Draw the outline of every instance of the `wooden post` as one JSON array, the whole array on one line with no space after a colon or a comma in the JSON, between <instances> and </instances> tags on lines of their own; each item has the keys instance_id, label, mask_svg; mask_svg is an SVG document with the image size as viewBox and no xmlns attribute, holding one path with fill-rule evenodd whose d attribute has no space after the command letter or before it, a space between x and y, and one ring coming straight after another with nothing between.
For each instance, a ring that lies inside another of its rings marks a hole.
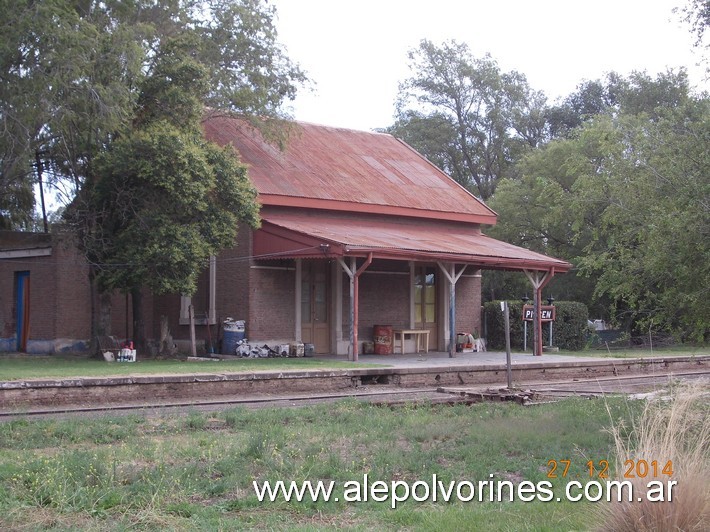
<instances>
[{"instance_id":1,"label":"wooden post","mask_svg":"<svg viewBox=\"0 0 710 532\"><path fill-rule=\"evenodd\" d=\"M351 361L358 361L357 342L357 331L356 316L358 313L358 306L356 300L356 295L354 273L356 269L356 257L351 257L350 269L346 270L349 276L349 294L350 302L349 306L350 314L350 347L349 352Z\"/></svg>"},{"instance_id":2,"label":"wooden post","mask_svg":"<svg viewBox=\"0 0 710 532\"><path fill-rule=\"evenodd\" d=\"M449 322L450 326L449 343L449 357L454 359L455 355L456 329L456 324L455 297L456 296L455 289L455 281L450 282L449 297ZM455 265L451 265L451 278L453 278Z\"/></svg>"},{"instance_id":3,"label":"wooden post","mask_svg":"<svg viewBox=\"0 0 710 532\"><path fill-rule=\"evenodd\" d=\"M533 337L534 349L533 351L535 356L542 356L542 323L540 314L541 306L541 289L535 286L534 290L533 305L534 326Z\"/></svg>"},{"instance_id":4,"label":"wooden post","mask_svg":"<svg viewBox=\"0 0 710 532\"><path fill-rule=\"evenodd\" d=\"M460 272L456 273L455 268L457 267L452 262L449 272L443 263L439 262L438 265L450 284L449 287L450 291L449 296L449 358L455 358L455 342L456 334L455 330L456 324L455 299L455 287L456 283L465 270L467 265L463 266Z\"/></svg>"},{"instance_id":5,"label":"wooden post","mask_svg":"<svg viewBox=\"0 0 710 532\"><path fill-rule=\"evenodd\" d=\"M533 311L534 315L533 320L533 356L541 356L543 351L542 344L542 325L540 309L541 309L541 294L542 290L550 281L554 275L554 268L546 272L523 270L533 286L534 291L533 296Z\"/></svg>"},{"instance_id":6,"label":"wooden post","mask_svg":"<svg viewBox=\"0 0 710 532\"><path fill-rule=\"evenodd\" d=\"M194 313L194 309L192 305L188 307L190 326L190 330L191 350L192 356L195 357L196 355L196 349L195 328Z\"/></svg>"},{"instance_id":7,"label":"wooden post","mask_svg":"<svg viewBox=\"0 0 710 532\"><path fill-rule=\"evenodd\" d=\"M294 337L296 342L299 343L302 341L302 261L301 257L296 259L295 280L295 324Z\"/></svg>"},{"instance_id":8,"label":"wooden post","mask_svg":"<svg viewBox=\"0 0 710 532\"><path fill-rule=\"evenodd\" d=\"M367 259L360 267L356 269L356 258L351 256L351 264L349 268L342 258L338 258L339 263L350 279L350 321L351 325L350 338L350 349L349 360L354 361L358 361L358 344L359 306L359 277L373 261L373 254L369 253Z\"/></svg>"},{"instance_id":9,"label":"wooden post","mask_svg":"<svg viewBox=\"0 0 710 532\"><path fill-rule=\"evenodd\" d=\"M506 344L506 357L507 377L508 389L512 389L512 370L511 353L510 330L510 326L509 307L507 301L503 301L502 304L504 307L505 338Z\"/></svg>"}]
</instances>

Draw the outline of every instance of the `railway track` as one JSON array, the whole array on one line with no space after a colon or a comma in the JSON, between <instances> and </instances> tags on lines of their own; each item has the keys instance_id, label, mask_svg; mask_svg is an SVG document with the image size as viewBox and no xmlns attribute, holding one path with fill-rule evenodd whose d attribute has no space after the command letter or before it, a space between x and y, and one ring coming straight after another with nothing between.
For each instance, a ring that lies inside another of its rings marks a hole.
<instances>
[{"instance_id":1,"label":"railway track","mask_svg":"<svg viewBox=\"0 0 710 532\"><path fill-rule=\"evenodd\" d=\"M77 415L127 415L137 413L149 415L160 415L194 410L205 411L216 411L236 407L256 408L273 407L295 407L351 399L387 404L407 403L417 401L446 402L446 396L431 388L401 389L395 387L377 386L377 391L355 391L339 393L317 394L305 394L281 396L256 396L232 398L208 399L197 401L142 403L131 403L95 406L65 405L53 408L26 409L9 412L0 412L0 422L20 417L42 418L47 417ZM451 396L453 402L472 402L465 399L461 399Z\"/></svg>"},{"instance_id":2,"label":"railway track","mask_svg":"<svg viewBox=\"0 0 710 532\"><path fill-rule=\"evenodd\" d=\"M342 392L316 394L266 395L169 402L108 404L104 405L71 405L10 411L0 411L0 422L20 418L41 418L92 415L159 415L176 414L192 411L216 411L236 407L254 408L275 407L296 407L350 399L385 405L420 403L435 404L468 404L489 400L513 400L534 396L543 400L526 402L521 400L521 404L536 404L571 396L582 396L593 397L611 394L622 394L634 397L665 389L675 381L707 380L710 391L710 370L697 370L664 374L619 376L551 381L515 383L515 389L494 388L489 385L452 387L400 388L396 386L373 384Z\"/></svg>"},{"instance_id":3,"label":"railway track","mask_svg":"<svg viewBox=\"0 0 710 532\"><path fill-rule=\"evenodd\" d=\"M585 393L599 394L618 393L635 393L642 389L656 389L660 386L668 386L677 380L686 381L710 379L710 371L704 369L700 370L688 370L681 372L635 375L602 377L583 379L570 379L551 382L542 382L528 383L527 386L541 392L551 391L574 394Z\"/></svg>"}]
</instances>

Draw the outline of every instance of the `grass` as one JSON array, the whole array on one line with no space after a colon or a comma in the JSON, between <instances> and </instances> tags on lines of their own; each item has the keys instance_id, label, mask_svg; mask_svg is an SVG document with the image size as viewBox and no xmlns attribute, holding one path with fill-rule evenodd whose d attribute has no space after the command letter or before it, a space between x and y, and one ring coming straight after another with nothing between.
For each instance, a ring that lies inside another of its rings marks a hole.
<instances>
[{"instance_id":1,"label":"grass","mask_svg":"<svg viewBox=\"0 0 710 532\"><path fill-rule=\"evenodd\" d=\"M688 347L656 348L652 349L644 348L617 348L609 350L603 349L589 349L582 351L562 351L554 354L582 357L609 358L627 358L631 359L657 357L690 356L695 356L710 355L710 348L703 346L690 346Z\"/></svg>"},{"instance_id":2,"label":"grass","mask_svg":"<svg viewBox=\"0 0 710 532\"><path fill-rule=\"evenodd\" d=\"M58 355L50 356L7 354L0 356L0 381L46 378L97 377L143 374L162 374L207 373L339 369L378 367L383 365L377 364L356 363L318 358L284 358L256 359L248 358L215 362L189 362L185 360L160 360L144 359L134 363L107 363L101 360L88 358L84 356L68 356ZM649 350L633 349L611 351L591 350L554 353L561 355L592 357L636 358L705 355L710 354L710 350L705 347L689 347L685 348L669 348Z\"/></svg>"},{"instance_id":3,"label":"grass","mask_svg":"<svg viewBox=\"0 0 710 532\"><path fill-rule=\"evenodd\" d=\"M293 409L231 410L218 413L189 412L185 415L145 418L140 416L42 420L21 419L0 424L0 529L111 530L141 529L162 530L274 529L279 530L586 530L593 528L591 503L550 502L402 502L395 510L386 502L344 502L343 483L368 475L371 480L412 482L431 479L434 473L443 481L510 480L514 482L548 480L549 460L571 460L568 478L587 479L586 461L613 458L615 442L609 424L632 423L642 409L640 401L572 399L527 409L512 403L487 403L470 406L423 405L388 408L351 401ZM259 502L252 487L252 480L334 480L341 501ZM562 489L565 478L553 481L556 492Z\"/></svg>"},{"instance_id":4,"label":"grass","mask_svg":"<svg viewBox=\"0 0 710 532\"><path fill-rule=\"evenodd\" d=\"M652 458L658 462L662 478L665 467L677 483L669 498L666 492L662 501L650 502L645 496L642 501L616 502L599 507L599 521L619 532L641 532L663 530L701 531L710 530L710 405L707 384L695 383L677 386L669 395L648 402L640 417L628 427L624 424L613 426L612 431L615 442L615 457L618 480L628 480L634 484L634 494L649 493L648 478L644 474L646 467L639 467L639 462L650 463Z\"/></svg>"},{"instance_id":5,"label":"grass","mask_svg":"<svg viewBox=\"0 0 710 532\"><path fill-rule=\"evenodd\" d=\"M364 364L315 358L281 358L259 359L247 358L241 359L200 362L191 362L184 360L140 360L134 363L107 363L102 360L74 356L6 355L0 357L0 381L45 378L96 377L147 374L216 373L237 372L307 370L361 368L378 366L374 364Z\"/></svg>"}]
</instances>

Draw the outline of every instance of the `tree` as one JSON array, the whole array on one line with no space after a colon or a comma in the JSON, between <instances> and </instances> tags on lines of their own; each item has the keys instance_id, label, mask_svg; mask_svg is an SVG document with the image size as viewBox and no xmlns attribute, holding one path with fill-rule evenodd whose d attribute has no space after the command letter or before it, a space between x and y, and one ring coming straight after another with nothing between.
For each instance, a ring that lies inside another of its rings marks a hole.
<instances>
[{"instance_id":1,"label":"tree","mask_svg":"<svg viewBox=\"0 0 710 532\"><path fill-rule=\"evenodd\" d=\"M555 105L546 108L544 112L550 139L566 138L573 134L578 127L600 115L607 114L618 114L622 110L627 113L638 114L645 112L653 117L658 109L680 106L688 97L689 88L686 70L682 68L677 71L669 70L653 78L644 72L633 72L626 78L614 72L608 72L603 79L593 80L586 80L579 84L574 92Z\"/></svg>"},{"instance_id":2,"label":"tree","mask_svg":"<svg viewBox=\"0 0 710 532\"><path fill-rule=\"evenodd\" d=\"M696 37L695 46L699 48L706 48L710 47L710 43L705 43L706 30L710 25L710 1L706 0L689 0L684 8L675 8L674 12L681 14L682 20L690 25L691 31Z\"/></svg>"},{"instance_id":3,"label":"tree","mask_svg":"<svg viewBox=\"0 0 710 532\"><path fill-rule=\"evenodd\" d=\"M595 184L600 187L618 149L617 138L608 115L602 115L570 133L568 138L560 138L533 152L518 164L519 179L503 179L489 204L500 216L497 225L489 230L491 236L546 254L563 258L576 265L588 246L599 223L602 207L597 200L601 188L583 201L578 195L581 183L588 179L593 183L589 187L593 192ZM571 272L553 280L547 289L558 299L583 301L597 317L608 314L607 300L593 301L595 285L593 281L578 274L575 267ZM490 290L499 285L505 276L496 272L485 275L484 283ZM520 295L530 289L522 282L515 287ZM499 293L496 297L510 297L509 293Z\"/></svg>"},{"instance_id":4,"label":"tree","mask_svg":"<svg viewBox=\"0 0 710 532\"><path fill-rule=\"evenodd\" d=\"M0 0L0 8L4 14L0 27L0 106L0 182L2 186L2 201L16 206L11 228L26 228L25 220L31 218L34 202L29 192L35 183L50 184L61 175L74 183L75 192L98 145L105 141L108 134L130 116L132 83L140 73L141 64L137 59L144 27L129 20L119 24L112 16L113 10L121 2L108 2L91 10L88 3L53 0L44 2Z\"/></svg>"},{"instance_id":5,"label":"tree","mask_svg":"<svg viewBox=\"0 0 710 532\"><path fill-rule=\"evenodd\" d=\"M0 126L0 184L20 184L13 187L4 185L1 191L25 190L43 179L46 184L69 183L68 195L63 202L70 203L86 182L93 179L92 162L124 128L129 127L135 115L138 94L143 78L152 74L162 46L172 38L190 33L196 37L192 57L206 67L209 90L204 93L204 105L227 112L276 117L281 116L280 105L294 96L298 86L308 81L304 73L285 56L272 23L275 9L263 0L174 0L163 2L152 0L48 0L41 2L0 0L0 8L4 14L0 27ZM18 206L26 219L30 219L32 207L17 194L7 199L0 193L0 214L4 204ZM260 125L274 122L254 121Z\"/></svg>"},{"instance_id":6,"label":"tree","mask_svg":"<svg viewBox=\"0 0 710 532\"><path fill-rule=\"evenodd\" d=\"M77 209L74 215L83 224L84 246L94 268L101 291L118 289L132 294L135 339L139 347L143 345L141 290L146 287L156 294L175 293L191 294L195 292L197 276L204 268L210 256L234 244L239 223L258 226L258 207L255 191L247 178L246 171L229 148L220 148L204 139L201 129L204 96L210 90L206 69L191 56L195 41L190 36L164 42L150 76L144 79L138 99L139 106L131 129L112 141L108 148L95 159L96 180L91 187L85 187L81 198L84 209Z\"/></svg>"},{"instance_id":7,"label":"tree","mask_svg":"<svg viewBox=\"0 0 710 532\"><path fill-rule=\"evenodd\" d=\"M561 103L549 107L545 110L546 120L549 125L550 138L557 138L567 137L585 122L600 114L605 113L615 105L614 93L611 89L612 83L605 83L600 80L589 81L585 80L577 86L576 91L568 96ZM616 75L611 73L608 78Z\"/></svg>"},{"instance_id":8,"label":"tree","mask_svg":"<svg viewBox=\"0 0 710 532\"><path fill-rule=\"evenodd\" d=\"M490 205L502 215L498 225L491 232L495 236L570 260L576 267L572 279L578 299L585 301L597 300L595 314L603 304L617 321L630 329L674 332L682 338L707 341L710 317L704 303L710 290L708 265L710 221L707 202L710 197L710 158L707 151L710 129L710 103L706 95L690 96L684 72L677 74L661 74L653 81L643 73L615 79L615 103L587 120L583 125L527 157L518 167L522 178L501 183Z\"/></svg>"},{"instance_id":9,"label":"tree","mask_svg":"<svg viewBox=\"0 0 710 532\"><path fill-rule=\"evenodd\" d=\"M211 212L191 211L203 225L183 235L177 229L177 219L164 211L152 218L138 186L171 187L170 183L159 184L160 176L174 170L183 180L204 181L203 185L185 189L198 198L208 196L218 212L233 208L242 222L254 222L250 206L254 193L243 183L242 171L227 153L205 144L195 118L196 109L247 115L258 128L280 123L262 117L282 118L281 103L294 97L298 86L308 81L304 73L285 56L272 22L276 10L264 0L45 0L0 1L4 17L0 24L0 126L0 184L4 185L0 194L0 215L15 228L28 226L33 205L29 193L35 184L43 182L67 190L65 220L71 224L92 267L90 277L95 296L112 288L134 291L138 276L117 265L129 260L156 291L179 286L189 293L195 265L207 253L234 242L235 218L210 219ZM139 270L149 261L148 247L158 254L152 258L164 266L171 252L195 255L197 261L173 255L172 269ZM93 335L110 333L110 313L93 311ZM172 60L197 76L183 76L184 85L176 87L167 75ZM136 225L138 218L167 241L161 252ZM283 143L286 129L274 127L265 133ZM171 168L162 157L171 151L177 167ZM184 100L185 93L199 94L199 103ZM190 43L190 48L177 55L177 43ZM142 253L130 247L130 242L143 244ZM160 206L160 195L145 193ZM219 223L232 224L231 233ZM203 247L197 246L197 234L201 235ZM172 198L184 206L184 198Z\"/></svg>"},{"instance_id":10,"label":"tree","mask_svg":"<svg viewBox=\"0 0 710 532\"><path fill-rule=\"evenodd\" d=\"M427 40L422 40L418 48L409 52L410 67L414 75L400 85L397 106L397 121L387 131L407 142L464 186L485 200L492 195L499 180L510 174L513 163L520 154L536 146L542 138L544 95L530 89L524 76L516 72L503 73L493 59L488 56L478 60L472 56L467 45L453 41L445 42L440 47Z\"/></svg>"},{"instance_id":11,"label":"tree","mask_svg":"<svg viewBox=\"0 0 710 532\"><path fill-rule=\"evenodd\" d=\"M618 315L622 309L627 319L643 330L662 330L677 334L679 338L704 342L710 341L710 313L706 303L710 289L710 159L707 149L710 141L710 101L704 98L668 111L652 125L636 116L620 122L619 129L625 140L624 168L609 183L599 231L580 261L581 271L596 278L596 293L610 298Z\"/></svg>"}]
</instances>

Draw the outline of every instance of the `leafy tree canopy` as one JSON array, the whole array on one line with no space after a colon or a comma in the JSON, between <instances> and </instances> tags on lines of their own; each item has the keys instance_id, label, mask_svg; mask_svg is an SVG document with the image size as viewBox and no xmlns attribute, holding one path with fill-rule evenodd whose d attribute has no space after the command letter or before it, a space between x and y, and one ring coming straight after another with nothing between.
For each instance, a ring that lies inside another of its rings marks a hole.
<instances>
[{"instance_id":1,"label":"leafy tree canopy","mask_svg":"<svg viewBox=\"0 0 710 532\"><path fill-rule=\"evenodd\" d=\"M519 166L521 179L503 181L490 205L502 215L492 235L570 260L578 267L571 277L578 299L608 306L608 315L630 327L664 329L695 340L707 340L710 318L705 302L709 291L710 215L707 202L710 197L710 158L707 149L710 132L710 102L706 95L690 96L685 75L661 74L653 81L644 74L634 74L627 79L615 78L613 103L606 110L587 119L581 126L525 158Z\"/></svg>"},{"instance_id":2,"label":"leafy tree canopy","mask_svg":"<svg viewBox=\"0 0 710 532\"><path fill-rule=\"evenodd\" d=\"M207 71L191 54L195 37L181 37L163 44L152 75L144 79L138 98L138 112L132 128L116 138L95 160L96 181L81 198L86 209L77 208L74 214L82 225L85 246L99 273L99 279L104 288L128 290L147 286L157 293L194 293L197 276L211 255L234 244L238 222L258 226L258 208L255 191L248 180L245 167L240 164L230 148L220 148L204 139L200 128L203 112L202 97L209 89Z\"/></svg>"},{"instance_id":3,"label":"leafy tree canopy","mask_svg":"<svg viewBox=\"0 0 710 532\"><path fill-rule=\"evenodd\" d=\"M147 80L156 74L163 47L179 36L193 35L191 57L205 69L205 90L200 90L202 105L223 111L251 115L280 117L282 102L295 97L297 87L308 81L305 74L287 58L278 42L273 22L274 8L264 0L43 0L0 0L0 77L0 217L17 228L32 210L27 192L39 178L57 186L56 191L63 192L62 203L68 204L94 175L93 162L116 137L131 127L139 107L146 112L157 112L138 100ZM164 105L171 105L166 94Z\"/></svg>"},{"instance_id":4,"label":"leafy tree canopy","mask_svg":"<svg viewBox=\"0 0 710 532\"><path fill-rule=\"evenodd\" d=\"M209 256L234 243L238 223L258 225L258 207L255 194L233 152L206 143L199 124L206 110L250 116L257 127L279 122L263 117L280 118L283 101L294 98L297 88L308 81L304 73L286 57L273 27L274 8L263 0L0 0L3 18L0 24L0 221L18 228L29 223L32 204L30 192L36 182L47 183L64 192L65 218L74 227L100 289L119 289L133 293L136 341L141 343L140 287L147 286L157 293L172 292L193 293L196 277ZM264 133L279 139L276 129ZM95 332L105 328L94 321Z\"/></svg>"},{"instance_id":5,"label":"leafy tree canopy","mask_svg":"<svg viewBox=\"0 0 710 532\"><path fill-rule=\"evenodd\" d=\"M689 24L692 32L696 37L695 45L698 47L709 48L710 44L706 42L706 31L710 24L710 1L706 0L688 0L687 4L681 8L676 8L675 11L681 14L683 21Z\"/></svg>"},{"instance_id":6,"label":"leafy tree canopy","mask_svg":"<svg viewBox=\"0 0 710 532\"><path fill-rule=\"evenodd\" d=\"M545 101L544 95L531 89L523 75L514 71L504 73L490 56L475 59L466 44L450 41L438 46L424 39L417 48L409 52L410 65L413 75L400 85L397 107L397 121L386 131L403 139L426 156L460 183L485 200L492 195L499 180L512 172L512 164L520 154L538 145L544 135L544 118L542 111Z\"/></svg>"}]
</instances>

